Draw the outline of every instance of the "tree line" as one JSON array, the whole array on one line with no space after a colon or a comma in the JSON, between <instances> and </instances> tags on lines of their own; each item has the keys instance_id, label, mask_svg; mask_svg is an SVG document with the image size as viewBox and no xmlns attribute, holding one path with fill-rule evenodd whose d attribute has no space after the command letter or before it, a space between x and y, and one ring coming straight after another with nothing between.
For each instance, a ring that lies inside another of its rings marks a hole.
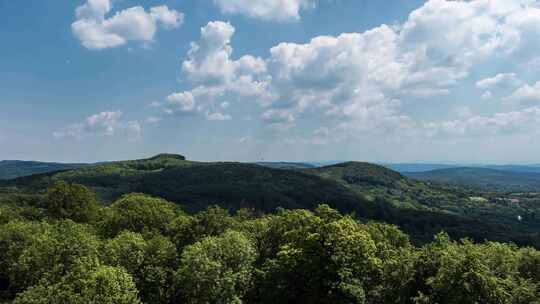
<instances>
[{"instance_id":1,"label":"tree line","mask_svg":"<svg viewBox=\"0 0 540 304\"><path fill-rule=\"evenodd\" d=\"M453 240L443 232L435 235L432 242L421 247L411 245L409 237L394 226L375 222L360 222L354 216L341 214L324 204L313 210L279 210L271 214L262 214L252 210L238 210L233 214L219 207L210 207L195 214L186 214L179 206L162 199L136 193L125 195L109 206L101 206L93 192L81 185L59 182L49 188L44 200L25 204L8 202L0 203L0 303L29 304L64 303L194 303L426 303L498 303L520 304L540 303L540 251L497 242L474 243L469 240Z\"/></svg>"}]
</instances>

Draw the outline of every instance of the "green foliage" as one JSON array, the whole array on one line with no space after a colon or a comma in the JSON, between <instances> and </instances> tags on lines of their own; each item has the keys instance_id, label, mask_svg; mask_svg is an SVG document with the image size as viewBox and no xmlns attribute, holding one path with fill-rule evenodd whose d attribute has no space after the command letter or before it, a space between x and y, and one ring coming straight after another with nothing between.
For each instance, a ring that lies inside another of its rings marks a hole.
<instances>
[{"instance_id":1,"label":"green foliage","mask_svg":"<svg viewBox=\"0 0 540 304\"><path fill-rule=\"evenodd\" d=\"M0 161L0 180L5 179L5 180L37 174L41 174L51 172L63 170L75 169L86 166L86 164L75 164L53 163L46 162L28 161L19 161L15 160L13 161Z\"/></svg>"},{"instance_id":2,"label":"green foliage","mask_svg":"<svg viewBox=\"0 0 540 304\"><path fill-rule=\"evenodd\" d=\"M382 304L390 303L409 304L431 303L450 304L540 304L540 254L538 250L507 243L487 242L477 243L468 239L454 241L445 233L441 233L425 245L417 248L397 226L370 221L361 221L354 215L346 215L327 205L319 205L312 209L278 210L274 213L264 215L260 210L242 209L233 214L221 207L209 207L195 214L184 213L175 205L164 200L142 194L127 194L110 206L97 208L98 220L87 221L78 216L81 197L92 197L91 193L69 184L57 184L44 196L7 195L0 198L0 303L28 304L71 303L79 304L102 303L152 303L163 304L186 303L349 303ZM392 209L381 203L377 213L383 218L391 218L406 229L419 229L425 226L424 235L447 226L456 234L464 227L462 223L451 223L456 217L429 213L395 213L419 211L406 208ZM51 204L45 210L40 207L43 201L48 202L56 190L63 212L51 213ZM424 219L425 214L434 215Z\"/></svg>"},{"instance_id":3,"label":"green foliage","mask_svg":"<svg viewBox=\"0 0 540 304\"><path fill-rule=\"evenodd\" d=\"M88 304L92 303L115 304L136 304L141 303L137 295L137 290L130 275L126 271L121 268L106 266L100 266L92 270L89 270L85 273L72 275L68 276L59 283L51 285L39 285L32 287L18 295L13 304L48 304L52 303L67 304Z\"/></svg>"},{"instance_id":4,"label":"green foliage","mask_svg":"<svg viewBox=\"0 0 540 304\"><path fill-rule=\"evenodd\" d=\"M211 206L191 217L181 214L172 223L170 227L171 233L178 248L182 248L187 245L192 244L208 236L217 236L236 225L235 219L230 215L228 211L217 206Z\"/></svg>"},{"instance_id":5,"label":"green foliage","mask_svg":"<svg viewBox=\"0 0 540 304\"><path fill-rule=\"evenodd\" d=\"M129 194L124 196L110 206L103 224L107 234L115 235L124 230L136 232L154 232L165 233L176 214L176 205L161 199L152 197L142 194Z\"/></svg>"},{"instance_id":6,"label":"green foliage","mask_svg":"<svg viewBox=\"0 0 540 304\"><path fill-rule=\"evenodd\" d=\"M405 178L397 172L388 169L382 166L367 163L357 162L348 162L320 168L307 169L306 172L312 172L327 177L333 177L338 176L347 183L368 186L393 186Z\"/></svg>"},{"instance_id":7,"label":"green foliage","mask_svg":"<svg viewBox=\"0 0 540 304\"><path fill-rule=\"evenodd\" d=\"M366 290L376 282L381 261L376 255L376 245L368 232L356 221L349 217L340 217L334 214L328 216L327 207L322 207L317 210L322 211L323 217L309 213L285 212L280 215L289 225L278 251L274 258L268 259L263 266L265 276L263 280L271 285L265 287L262 293L266 295L261 301L268 303L275 301L282 302L294 302L305 301L311 303L366 303ZM284 282L276 287L273 282Z\"/></svg>"},{"instance_id":8,"label":"green foliage","mask_svg":"<svg viewBox=\"0 0 540 304\"><path fill-rule=\"evenodd\" d=\"M462 187L444 186L412 180L383 167L366 163L349 162L326 167L290 170L269 168L253 164L237 163L205 163L189 161L179 155L164 154L148 159L105 163L68 171L50 173L0 182L0 200L5 193L13 194L43 193L46 188L59 181L82 184L97 192L99 198L109 204L130 193L143 193L182 204L187 212L197 212L215 204L232 211L247 208L262 212L274 212L278 208L314 210L320 203L326 203L342 213L354 213L358 218L381 221L397 225L408 234L415 245L421 245L430 241L433 235L443 230L454 238L468 237L476 241L486 240L509 242L540 248L540 196L520 197L520 203L512 203L514 196L482 192ZM105 218L114 213L106 209L98 218ZM103 231L113 231L105 226Z\"/></svg>"},{"instance_id":9,"label":"green foliage","mask_svg":"<svg viewBox=\"0 0 540 304\"><path fill-rule=\"evenodd\" d=\"M147 241L141 234L126 231L106 243L104 247L102 260L107 264L124 268L133 277L135 284L140 292L141 299L146 303L166 303L171 296L173 276L174 271L177 267L177 253L176 248L172 242L166 237L159 235L151 235Z\"/></svg>"},{"instance_id":10,"label":"green foliage","mask_svg":"<svg viewBox=\"0 0 540 304\"><path fill-rule=\"evenodd\" d=\"M424 172L407 173L407 175L413 178L436 183L458 185L480 189L505 192L536 192L540 191L539 182L540 184L540 175L536 172L518 172L506 170L500 170L488 168L474 167L465 167L461 168L453 168L441 169Z\"/></svg>"},{"instance_id":11,"label":"green foliage","mask_svg":"<svg viewBox=\"0 0 540 304\"><path fill-rule=\"evenodd\" d=\"M415 282L420 288L418 295L415 299L416 303L472 303L532 303L539 298L538 281L533 282L519 276L518 271L520 264L520 252L513 246L496 243L488 243L480 245L475 245L467 240L456 242L450 241L446 235L439 235L433 244L427 246L422 249L415 268L419 270L416 275Z\"/></svg>"},{"instance_id":12,"label":"green foliage","mask_svg":"<svg viewBox=\"0 0 540 304\"><path fill-rule=\"evenodd\" d=\"M182 254L181 265L177 273L177 288L180 298L187 303L243 303L243 298L252 287L253 264L256 259L256 252L248 238L239 232L229 231L218 237L208 237L196 243L185 248Z\"/></svg>"},{"instance_id":13,"label":"green foliage","mask_svg":"<svg viewBox=\"0 0 540 304\"><path fill-rule=\"evenodd\" d=\"M99 242L91 227L78 224L69 220L57 222L53 224L34 222L11 222L0 227L0 246L3 253L1 262L2 268L1 274L3 282L6 282L6 292L15 293L23 290L40 282L55 282L68 273L71 269L83 261L97 263L98 257Z\"/></svg>"},{"instance_id":14,"label":"green foliage","mask_svg":"<svg viewBox=\"0 0 540 304\"><path fill-rule=\"evenodd\" d=\"M61 181L59 181L47 190L47 210L51 217L58 219L70 219L79 222L89 222L96 219L98 206L95 194L87 188L81 185L75 184L71 184Z\"/></svg>"}]
</instances>

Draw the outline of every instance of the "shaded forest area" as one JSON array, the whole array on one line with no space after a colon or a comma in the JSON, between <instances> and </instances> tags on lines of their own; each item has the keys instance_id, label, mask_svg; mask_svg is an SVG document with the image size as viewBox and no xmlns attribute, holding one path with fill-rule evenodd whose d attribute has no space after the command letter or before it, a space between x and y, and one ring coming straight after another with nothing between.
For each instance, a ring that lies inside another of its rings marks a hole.
<instances>
[{"instance_id":1,"label":"shaded forest area","mask_svg":"<svg viewBox=\"0 0 540 304\"><path fill-rule=\"evenodd\" d=\"M108 206L101 205L94 193L85 186L60 181L51 186L45 195L23 195L4 198L0 206L0 297L2 302L19 304L74 303L379 303L540 303L540 252L535 249L494 242L477 243L467 240L452 240L445 232L432 236L432 241L422 246L413 246L407 235L394 226L375 222L359 221L357 217L342 214L326 205L320 205L311 211L302 209L290 210L280 209L269 215L249 209L238 209L232 214L219 207L209 207L193 214L186 213L177 205L162 199L142 194L125 194Z\"/></svg>"}]
</instances>

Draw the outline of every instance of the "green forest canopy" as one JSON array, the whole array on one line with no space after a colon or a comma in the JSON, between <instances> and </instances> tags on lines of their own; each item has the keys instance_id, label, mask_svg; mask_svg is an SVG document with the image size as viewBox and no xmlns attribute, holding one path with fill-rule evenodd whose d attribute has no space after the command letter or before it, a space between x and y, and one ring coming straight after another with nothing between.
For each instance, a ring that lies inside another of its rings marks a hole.
<instances>
[{"instance_id":1,"label":"green forest canopy","mask_svg":"<svg viewBox=\"0 0 540 304\"><path fill-rule=\"evenodd\" d=\"M520 248L515 245L492 242L477 244L467 240L452 240L444 233L435 235L432 242L420 247L411 245L409 237L394 226L375 222L362 223L323 204L314 210L280 210L273 214L257 214L251 210L241 209L232 214L220 207L210 207L192 215L186 214L176 205L162 199L140 194L126 194L109 206L102 206L91 191L79 185L59 181L49 189L43 207L29 199L23 202L0 204L0 302L20 304L53 303L369 303L540 303L540 252L532 248Z\"/></svg>"},{"instance_id":2,"label":"green forest canopy","mask_svg":"<svg viewBox=\"0 0 540 304\"><path fill-rule=\"evenodd\" d=\"M520 198L518 204L512 203L512 197L497 193L481 192L463 187L436 185L413 180L386 168L368 163L351 162L318 168L287 170L274 169L252 164L224 162L196 162L187 160L183 155L161 154L151 158L98 164L78 169L34 175L7 181L0 181L0 199L12 200L11 196L25 197L44 194L50 186L59 181L81 184L95 192L101 203L109 204L130 193L143 193L183 205L182 209L193 214L215 204L232 211L244 208L251 208L261 212L272 213L278 208L314 210L319 204L324 203L344 214L355 214L357 218L394 224L409 235L413 244L420 245L430 242L435 234L443 230L455 239L470 238L475 241L485 241L510 242L525 246L540 248L540 197ZM479 201L470 198L483 197Z\"/></svg>"}]
</instances>

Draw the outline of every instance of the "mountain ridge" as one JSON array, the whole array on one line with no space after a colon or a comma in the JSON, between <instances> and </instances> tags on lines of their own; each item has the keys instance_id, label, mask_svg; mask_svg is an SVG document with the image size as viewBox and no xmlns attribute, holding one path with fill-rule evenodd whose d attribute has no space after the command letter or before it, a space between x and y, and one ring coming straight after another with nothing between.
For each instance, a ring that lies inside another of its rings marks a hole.
<instances>
[{"instance_id":1,"label":"mountain ridge","mask_svg":"<svg viewBox=\"0 0 540 304\"><path fill-rule=\"evenodd\" d=\"M540 192L540 173L536 172L522 172L503 170L490 168L468 167L453 168L441 169L423 172L415 172L403 173L407 176L419 180L439 183L444 184L450 184L473 187L492 191L515 192L521 191L530 192Z\"/></svg>"},{"instance_id":2,"label":"mountain ridge","mask_svg":"<svg viewBox=\"0 0 540 304\"><path fill-rule=\"evenodd\" d=\"M411 179L397 172L379 165L362 162L349 162L317 168L290 170L270 168L250 163L228 162L198 162L185 159L185 157L166 154L145 159L111 162L80 168L24 177L0 182L0 195L42 195L48 187L58 181L82 184L95 191L106 205L126 194L136 192L163 198L181 205L189 212L196 212L212 205L217 205L232 210L247 208L262 212L275 212L277 208L296 209L313 209L323 202L344 213L354 213L359 219L384 221L398 225L413 236L417 242L429 242L433 235L443 230L456 237L469 237L478 241L486 239L540 245L540 219L534 214L527 211L537 205L508 205L486 196L490 204L481 204L469 198L485 195L463 188L433 185ZM518 215L524 219L518 221Z\"/></svg>"}]
</instances>

